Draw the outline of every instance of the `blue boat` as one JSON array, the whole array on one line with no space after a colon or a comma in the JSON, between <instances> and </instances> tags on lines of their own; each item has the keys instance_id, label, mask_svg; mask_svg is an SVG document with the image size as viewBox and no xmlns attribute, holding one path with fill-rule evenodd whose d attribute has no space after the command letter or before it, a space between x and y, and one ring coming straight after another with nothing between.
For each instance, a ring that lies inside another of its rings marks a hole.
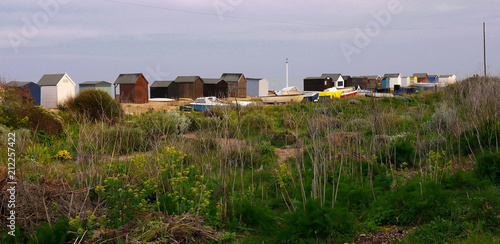
<instances>
[{"instance_id":1,"label":"blue boat","mask_svg":"<svg viewBox=\"0 0 500 244\"><path fill-rule=\"evenodd\" d=\"M228 104L224 103L223 103L220 101L215 97L199 97L201 98L197 98L194 102L190 103L190 105L195 111L199 111L203 112L204 111L209 110L217 106L228 106Z\"/></svg>"}]
</instances>

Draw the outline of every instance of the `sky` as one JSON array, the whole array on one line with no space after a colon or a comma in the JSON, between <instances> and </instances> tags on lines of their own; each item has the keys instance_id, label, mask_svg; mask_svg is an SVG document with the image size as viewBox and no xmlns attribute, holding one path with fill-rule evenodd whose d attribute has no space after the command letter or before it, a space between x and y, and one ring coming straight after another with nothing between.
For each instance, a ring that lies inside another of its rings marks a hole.
<instances>
[{"instance_id":1,"label":"sky","mask_svg":"<svg viewBox=\"0 0 500 244\"><path fill-rule=\"evenodd\" d=\"M289 83L302 89L304 77L319 76L323 73L339 73L347 75L382 75L386 73L401 73L405 75L425 72L431 74L455 74L460 78L483 72L483 22L486 22L487 68L491 75L500 75L500 22L500 0L450 0L446 1L416 0L312 0L308 1L288 0L185 0L181 1L123 0L3 0L0 4L0 76L6 81L12 80L37 82L44 74L67 73L76 83L98 80L114 82L120 73L143 73L151 84L155 80L172 80L181 75L196 75L206 78L218 78L224 72L241 73L250 78L268 78L271 90L285 87L285 59L289 60Z\"/></svg>"}]
</instances>

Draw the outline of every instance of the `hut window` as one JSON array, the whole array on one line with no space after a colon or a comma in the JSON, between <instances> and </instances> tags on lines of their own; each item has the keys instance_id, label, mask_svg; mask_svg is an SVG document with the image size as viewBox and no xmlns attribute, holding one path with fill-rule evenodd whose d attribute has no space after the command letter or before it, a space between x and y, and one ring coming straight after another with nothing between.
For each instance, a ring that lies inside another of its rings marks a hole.
<instances>
[{"instance_id":1,"label":"hut window","mask_svg":"<svg viewBox=\"0 0 500 244\"><path fill-rule=\"evenodd\" d=\"M324 83L325 87L327 85L327 81L325 79Z\"/></svg>"}]
</instances>

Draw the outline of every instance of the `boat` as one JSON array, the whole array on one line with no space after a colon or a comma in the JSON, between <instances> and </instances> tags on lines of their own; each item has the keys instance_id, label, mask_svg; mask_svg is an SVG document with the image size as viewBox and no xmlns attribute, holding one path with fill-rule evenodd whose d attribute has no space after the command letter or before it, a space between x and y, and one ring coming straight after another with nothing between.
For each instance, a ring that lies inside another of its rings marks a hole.
<instances>
[{"instance_id":1,"label":"boat","mask_svg":"<svg viewBox=\"0 0 500 244\"><path fill-rule=\"evenodd\" d=\"M306 99L311 102L317 102L318 100L319 92L317 91L305 91L304 94L304 99Z\"/></svg>"},{"instance_id":2,"label":"boat","mask_svg":"<svg viewBox=\"0 0 500 244\"><path fill-rule=\"evenodd\" d=\"M342 91L338 91L337 88L333 87L332 87L318 93L318 100L320 101L327 100L331 100L335 98L340 98L342 94Z\"/></svg>"},{"instance_id":3,"label":"boat","mask_svg":"<svg viewBox=\"0 0 500 244\"><path fill-rule=\"evenodd\" d=\"M393 97L395 96L391 93L382 93L373 92L369 93L365 93L365 96L368 97L380 98L389 97Z\"/></svg>"},{"instance_id":4,"label":"boat","mask_svg":"<svg viewBox=\"0 0 500 244\"><path fill-rule=\"evenodd\" d=\"M357 90L353 90L351 91L345 92L343 91L340 97L340 98L355 97L357 95L358 91Z\"/></svg>"},{"instance_id":5,"label":"boat","mask_svg":"<svg viewBox=\"0 0 500 244\"><path fill-rule=\"evenodd\" d=\"M261 99L263 103L271 104L290 103L300 103L304 98L304 94L295 94L293 95L285 95L267 96L261 97Z\"/></svg>"},{"instance_id":6,"label":"boat","mask_svg":"<svg viewBox=\"0 0 500 244\"><path fill-rule=\"evenodd\" d=\"M166 98L150 98L149 101L152 102L174 102L175 100L176 99Z\"/></svg>"},{"instance_id":7,"label":"boat","mask_svg":"<svg viewBox=\"0 0 500 244\"><path fill-rule=\"evenodd\" d=\"M275 94L279 96L284 95L293 95L304 94L304 92L300 90L295 86L288 86L279 91L275 91Z\"/></svg>"},{"instance_id":8,"label":"boat","mask_svg":"<svg viewBox=\"0 0 500 244\"><path fill-rule=\"evenodd\" d=\"M190 103L190 106L196 111L204 111L209 110L217 106L228 106L228 104L222 102L215 97L200 97L195 100L195 101Z\"/></svg>"}]
</instances>

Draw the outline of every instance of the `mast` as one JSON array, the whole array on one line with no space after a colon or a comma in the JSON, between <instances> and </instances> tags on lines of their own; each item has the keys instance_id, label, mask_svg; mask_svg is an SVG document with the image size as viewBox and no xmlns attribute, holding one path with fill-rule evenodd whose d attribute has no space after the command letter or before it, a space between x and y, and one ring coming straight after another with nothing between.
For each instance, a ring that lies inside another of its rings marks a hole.
<instances>
[{"instance_id":1,"label":"mast","mask_svg":"<svg viewBox=\"0 0 500 244\"><path fill-rule=\"evenodd\" d=\"M286 58L286 86L287 88L289 84L289 80L288 71L289 71L288 64L288 58Z\"/></svg>"},{"instance_id":2,"label":"mast","mask_svg":"<svg viewBox=\"0 0 500 244\"><path fill-rule=\"evenodd\" d=\"M485 22L483 22L483 41L484 57L484 78L486 81L487 77L487 72L486 55L486 29Z\"/></svg>"}]
</instances>

